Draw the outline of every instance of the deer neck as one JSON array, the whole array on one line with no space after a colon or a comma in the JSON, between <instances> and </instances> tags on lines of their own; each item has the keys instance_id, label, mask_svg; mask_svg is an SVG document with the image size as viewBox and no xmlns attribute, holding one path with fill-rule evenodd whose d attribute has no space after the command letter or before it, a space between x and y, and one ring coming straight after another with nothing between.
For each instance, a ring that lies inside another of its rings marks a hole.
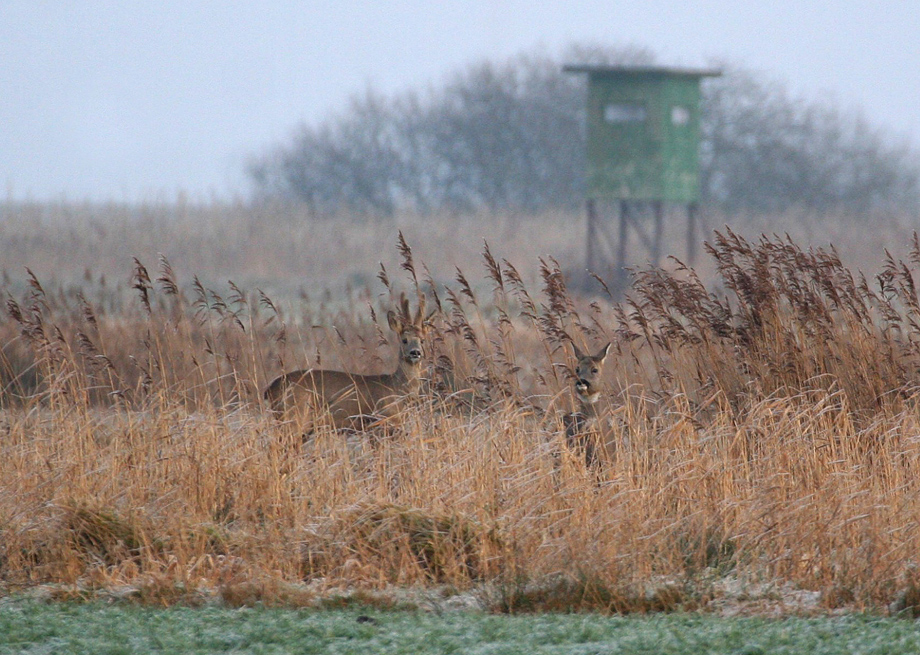
<instances>
[{"instance_id":1,"label":"deer neck","mask_svg":"<svg viewBox=\"0 0 920 655\"><path fill-rule=\"evenodd\" d=\"M418 388L420 381L422 368L421 363L412 364L400 359L395 372L384 376L389 384L392 388L404 388L411 392Z\"/></svg>"},{"instance_id":2,"label":"deer neck","mask_svg":"<svg viewBox=\"0 0 920 655\"><path fill-rule=\"evenodd\" d=\"M595 419L599 413L598 402L600 397L600 393L595 393L588 396L581 394L577 394L580 413L589 419Z\"/></svg>"}]
</instances>

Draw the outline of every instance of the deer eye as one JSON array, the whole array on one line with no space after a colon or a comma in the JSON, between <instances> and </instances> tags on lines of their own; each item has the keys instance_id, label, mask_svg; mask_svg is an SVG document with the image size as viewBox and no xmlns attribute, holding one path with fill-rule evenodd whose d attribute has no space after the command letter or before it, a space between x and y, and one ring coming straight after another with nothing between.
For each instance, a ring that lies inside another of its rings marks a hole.
<instances>
[{"instance_id":1,"label":"deer eye","mask_svg":"<svg viewBox=\"0 0 920 655\"><path fill-rule=\"evenodd\" d=\"M408 340L407 338L403 338L402 341L403 344L408 344Z\"/></svg>"},{"instance_id":2,"label":"deer eye","mask_svg":"<svg viewBox=\"0 0 920 655\"><path fill-rule=\"evenodd\" d=\"M592 368L592 370L591 372L596 374L600 370L597 368Z\"/></svg>"}]
</instances>

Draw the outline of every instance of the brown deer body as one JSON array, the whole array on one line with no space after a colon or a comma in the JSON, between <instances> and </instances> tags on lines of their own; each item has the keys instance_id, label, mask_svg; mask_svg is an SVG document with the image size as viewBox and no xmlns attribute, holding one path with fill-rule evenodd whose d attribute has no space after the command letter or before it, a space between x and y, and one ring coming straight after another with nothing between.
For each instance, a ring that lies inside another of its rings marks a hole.
<instances>
[{"instance_id":1,"label":"brown deer body","mask_svg":"<svg viewBox=\"0 0 920 655\"><path fill-rule=\"evenodd\" d=\"M335 429L350 428L363 429L379 419L393 416L404 405L405 397L417 391L421 382L424 353L422 341L425 333L424 297L420 298L418 313L412 319L407 300L403 295L401 302L401 315L389 310L387 317L389 326L399 337L399 354L397 368L392 374L364 375L335 370L309 369L285 373L270 383L264 393L264 398L277 417L284 418L295 416L304 417L313 426L324 414L329 417Z\"/></svg>"},{"instance_id":2,"label":"brown deer body","mask_svg":"<svg viewBox=\"0 0 920 655\"><path fill-rule=\"evenodd\" d=\"M612 441L611 430L604 417L600 416L598 404L601 395L600 386L603 365L612 344L608 343L594 355L585 355L573 344L576 360L574 390L578 407L576 412L563 417L567 445L573 450L584 453L585 462L588 467L594 467L598 465L601 458L609 462L615 450L615 445Z\"/></svg>"}]
</instances>

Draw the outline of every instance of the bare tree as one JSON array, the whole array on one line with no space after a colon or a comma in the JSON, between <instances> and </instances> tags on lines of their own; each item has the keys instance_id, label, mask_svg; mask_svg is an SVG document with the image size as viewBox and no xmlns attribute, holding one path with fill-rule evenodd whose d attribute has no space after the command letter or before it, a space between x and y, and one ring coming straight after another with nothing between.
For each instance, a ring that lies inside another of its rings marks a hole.
<instances>
[{"instance_id":1,"label":"bare tree","mask_svg":"<svg viewBox=\"0 0 920 655\"><path fill-rule=\"evenodd\" d=\"M706 200L729 209L741 208L758 211L779 211L795 206L821 211L846 208L859 212L917 205L920 174L916 155L907 144L895 142L857 113L844 113L835 106L821 102L808 102L790 97L785 87L738 68L727 68L725 76L707 82L703 96L702 186Z\"/></svg>"}]
</instances>

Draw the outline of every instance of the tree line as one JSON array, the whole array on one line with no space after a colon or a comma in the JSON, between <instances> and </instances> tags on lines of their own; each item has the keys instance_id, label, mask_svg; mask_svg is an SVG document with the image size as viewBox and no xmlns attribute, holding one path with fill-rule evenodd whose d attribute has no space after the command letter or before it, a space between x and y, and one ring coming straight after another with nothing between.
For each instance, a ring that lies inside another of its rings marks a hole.
<instances>
[{"instance_id":1,"label":"tree line","mask_svg":"<svg viewBox=\"0 0 920 655\"><path fill-rule=\"evenodd\" d=\"M556 57L543 52L525 53L501 62L482 61L453 72L439 85L388 96L370 89L352 97L346 109L316 125L301 125L290 140L252 158L247 168L257 196L305 202L319 216L345 212L389 215L405 209L421 212L495 210L530 211L581 206L585 191L585 76L562 73L562 64L654 65L656 56L646 48L573 45ZM914 210L920 205L920 158L907 142L900 142L856 112L846 112L827 100L794 98L784 85L742 68L722 65L724 76L706 80L702 87L701 181L703 201L730 211L778 212L794 208L822 211L845 209L852 212Z\"/></svg>"}]
</instances>

